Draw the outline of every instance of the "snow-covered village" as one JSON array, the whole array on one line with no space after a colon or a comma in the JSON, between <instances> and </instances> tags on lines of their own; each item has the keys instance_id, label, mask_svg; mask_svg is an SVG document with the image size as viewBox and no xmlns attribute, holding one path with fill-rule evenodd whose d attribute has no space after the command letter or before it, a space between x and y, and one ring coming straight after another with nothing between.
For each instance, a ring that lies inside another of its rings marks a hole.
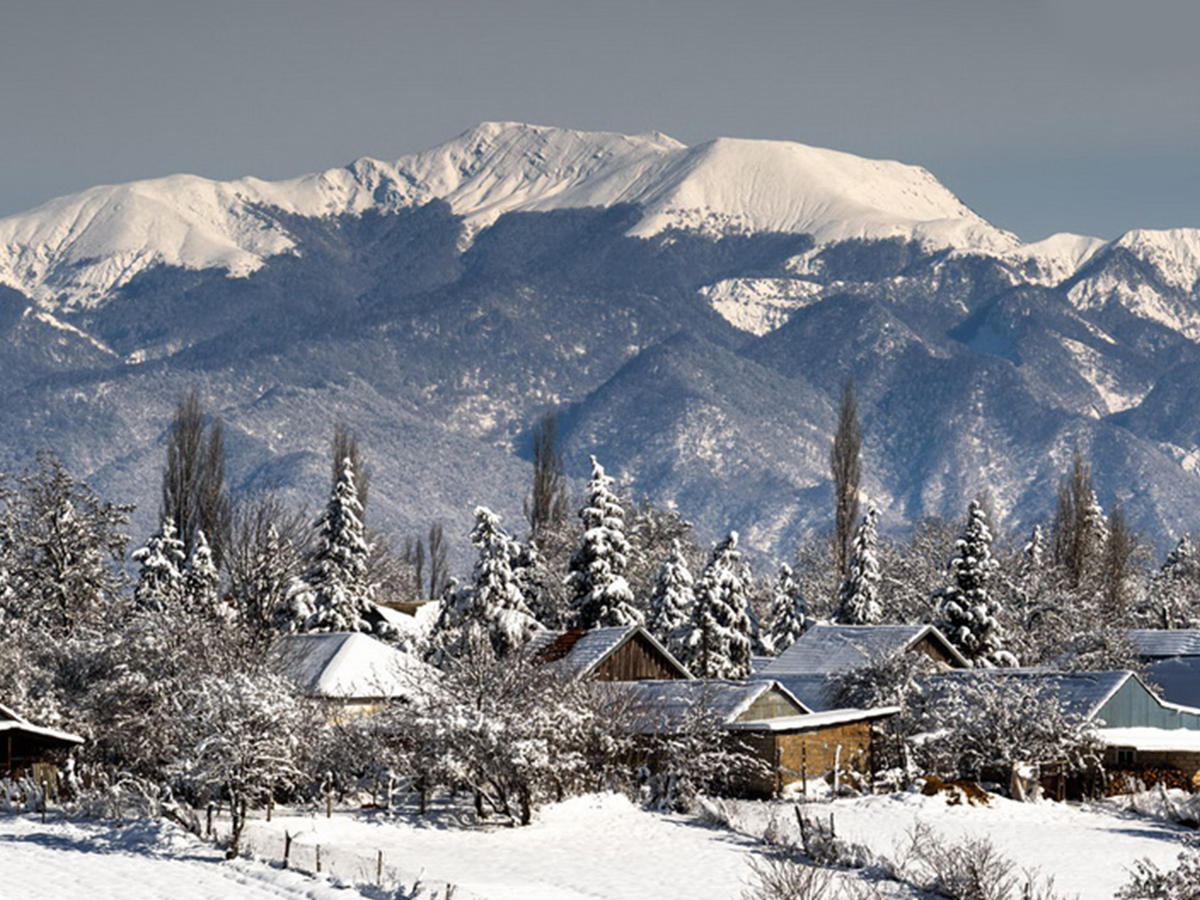
<instances>
[{"instance_id":1,"label":"snow-covered village","mask_svg":"<svg viewBox=\"0 0 1200 900\"><path fill-rule=\"evenodd\" d=\"M542 0L95 2L9 5L0 21L0 657L0 898L492 900L1200 900L1200 181L1196 181L1199 6L1099 0L1004 4L872 0L718 3Z\"/></svg>"}]
</instances>

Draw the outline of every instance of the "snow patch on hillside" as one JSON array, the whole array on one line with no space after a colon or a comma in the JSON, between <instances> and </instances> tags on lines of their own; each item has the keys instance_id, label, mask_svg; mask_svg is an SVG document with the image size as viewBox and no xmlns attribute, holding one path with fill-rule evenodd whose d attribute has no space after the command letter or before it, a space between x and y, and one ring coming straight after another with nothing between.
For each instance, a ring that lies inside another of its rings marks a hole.
<instances>
[{"instance_id":1,"label":"snow patch on hillside","mask_svg":"<svg viewBox=\"0 0 1200 900\"><path fill-rule=\"evenodd\" d=\"M824 290L822 285L803 279L779 278L730 278L702 287L699 291L710 303L714 309L735 327L759 337L781 326L794 311L819 298Z\"/></svg>"}]
</instances>

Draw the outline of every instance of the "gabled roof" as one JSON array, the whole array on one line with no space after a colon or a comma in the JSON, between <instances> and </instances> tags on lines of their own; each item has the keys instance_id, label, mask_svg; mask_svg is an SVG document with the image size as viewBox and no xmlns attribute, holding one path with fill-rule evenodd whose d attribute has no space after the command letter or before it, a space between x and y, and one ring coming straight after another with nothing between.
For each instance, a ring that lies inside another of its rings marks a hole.
<instances>
[{"instance_id":1,"label":"gabled roof","mask_svg":"<svg viewBox=\"0 0 1200 900\"><path fill-rule=\"evenodd\" d=\"M7 733L23 733L64 743L81 744L85 742L84 738L72 733L55 729L34 725L7 706L0 705L0 734Z\"/></svg>"},{"instance_id":2,"label":"gabled roof","mask_svg":"<svg viewBox=\"0 0 1200 900\"><path fill-rule=\"evenodd\" d=\"M1003 678L1018 679L1036 686L1057 698L1064 712L1091 720L1095 717L1126 682L1133 678L1146 687L1131 671L1068 672L1041 668L993 668L988 669L954 670L929 676L932 681L954 679Z\"/></svg>"},{"instance_id":3,"label":"gabled roof","mask_svg":"<svg viewBox=\"0 0 1200 900\"><path fill-rule=\"evenodd\" d=\"M636 731L643 734L670 733L685 725L693 711L706 710L712 714L718 724L725 726L732 724L764 694L772 690L778 691L802 713L812 712L782 685L769 680L751 681L712 679L632 681L627 685L632 692L632 706Z\"/></svg>"},{"instance_id":4,"label":"gabled roof","mask_svg":"<svg viewBox=\"0 0 1200 900\"><path fill-rule=\"evenodd\" d=\"M381 642L368 635L354 632L283 635L272 648L272 656L277 672L290 681L303 693L309 696L341 700L410 699L439 676L437 670L411 655Z\"/></svg>"},{"instance_id":5,"label":"gabled roof","mask_svg":"<svg viewBox=\"0 0 1200 900\"><path fill-rule=\"evenodd\" d=\"M797 675L831 675L867 666L877 659L884 658L906 651L928 636L952 659L960 666L967 667L968 663L933 625L858 625L817 624L811 627L761 672L761 677L774 678Z\"/></svg>"},{"instance_id":6,"label":"gabled roof","mask_svg":"<svg viewBox=\"0 0 1200 900\"><path fill-rule=\"evenodd\" d=\"M794 716L744 722L735 722L726 726L729 730L740 731L758 731L781 732L804 731L889 717L900 713L900 706L886 706L867 709L845 708Z\"/></svg>"},{"instance_id":7,"label":"gabled roof","mask_svg":"<svg viewBox=\"0 0 1200 900\"><path fill-rule=\"evenodd\" d=\"M627 643L637 637L643 638L659 653L668 667L674 668L681 679L691 679L691 674L672 654L643 627L633 625L569 631L541 631L534 634L527 646L529 652L546 663L556 665L573 678L584 679Z\"/></svg>"},{"instance_id":8,"label":"gabled roof","mask_svg":"<svg viewBox=\"0 0 1200 900\"><path fill-rule=\"evenodd\" d=\"M1145 670L1149 680L1158 687L1163 698L1169 702L1191 707L1200 707L1200 656L1187 655L1152 659L1146 666Z\"/></svg>"},{"instance_id":9,"label":"gabled roof","mask_svg":"<svg viewBox=\"0 0 1200 900\"><path fill-rule=\"evenodd\" d=\"M1131 629L1126 633L1138 656L1145 659L1173 657L1200 656L1200 629Z\"/></svg>"}]
</instances>

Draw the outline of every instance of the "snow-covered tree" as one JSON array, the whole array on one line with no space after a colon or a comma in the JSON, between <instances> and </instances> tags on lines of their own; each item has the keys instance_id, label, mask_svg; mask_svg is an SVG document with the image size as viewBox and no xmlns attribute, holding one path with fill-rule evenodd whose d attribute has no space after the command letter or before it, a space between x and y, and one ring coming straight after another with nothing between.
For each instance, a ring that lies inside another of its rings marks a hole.
<instances>
[{"instance_id":1,"label":"snow-covered tree","mask_svg":"<svg viewBox=\"0 0 1200 900\"><path fill-rule=\"evenodd\" d=\"M522 550L503 528L499 517L488 508L480 506L474 512L476 522L470 538L478 551L471 584L465 589L443 598L443 609L436 628L435 641L435 660L443 663L452 658L462 658L485 650L499 657L506 657L520 649L539 626L527 605L513 564Z\"/></svg>"},{"instance_id":2,"label":"snow-covered tree","mask_svg":"<svg viewBox=\"0 0 1200 900\"><path fill-rule=\"evenodd\" d=\"M208 542L203 530L199 529L196 533L194 545L184 573L184 592L188 603L198 612L204 615L224 615L220 595L220 577Z\"/></svg>"},{"instance_id":3,"label":"snow-covered tree","mask_svg":"<svg viewBox=\"0 0 1200 900\"><path fill-rule=\"evenodd\" d=\"M783 652L805 631L807 624L807 607L790 565L782 564L773 588L770 615L769 649L777 655Z\"/></svg>"},{"instance_id":4,"label":"snow-covered tree","mask_svg":"<svg viewBox=\"0 0 1200 900\"><path fill-rule=\"evenodd\" d=\"M659 571L650 601L650 617L647 626L651 633L673 652L678 651L681 631L691 616L695 600L693 579L679 541L674 540L670 554Z\"/></svg>"},{"instance_id":5,"label":"snow-covered tree","mask_svg":"<svg viewBox=\"0 0 1200 900\"><path fill-rule=\"evenodd\" d=\"M527 607L539 623L548 628L561 628L567 623L570 613L567 600L566 587L560 574L551 570L541 552L536 541L532 539L520 546L518 556L514 563L515 574Z\"/></svg>"},{"instance_id":6,"label":"snow-covered tree","mask_svg":"<svg viewBox=\"0 0 1200 900\"><path fill-rule=\"evenodd\" d=\"M989 591L989 581L997 566L991 552L992 537L983 504L975 499L970 503L966 527L956 542L954 554L948 563L954 584L940 592L943 631L964 657L977 666L1015 666L1017 662L1013 654L1004 649L1001 626L997 618L997 605Z\"/></svg>"},{"instance_id":7,"label":"snow-covered tree","mask_svg":"<svg viewBox=\"0 0 1200 900\"><path fill-rule=\"evenodd\" d=\"M289 591L288 603L290 615L286 616L289 629L303 632L374 631L377 618L373 605L373 587L367 578L367 561L371 550L365 535L352 460L348 458L343 462L342 473L334 485L325 511L318 523L319 547L307 572Z\"/></svg>"},{"instance_id":8,"label":"snow-covered tree","mask_svg":"<svg viewBox=\"0 0 1200 900\"><path fill-rule=\"evenodd\" d=\"M873 503L856 531L852 542L847 574L841 585L836 620L843 624L857 625L878 623L883 616L879 600L880 567L878 562L877 509Z\"/></svg>"},{"instance_id":9,"label":"snow-covered tree","mask_svg":"<svg viewBox=\"0 0 1200 900\"><path fill-rule=\"evenodd\" d=\"M572 597L573 627L583 629L602 627L641 624L643 616L636 606L624 573L629 561L629 545L624 532L624 513L612 488L613 481L593 455L591 459L592 475L588 485L587 501L580 514L584 529L582 543L572 558L567 581Z\"/></svg>"},{"instance_id":10,"label":"snow-covered tree","mask_svg":"<svg viewBox=\"0 0 1200 900\"><path fill-rule=\"evenodd\" d=\"M696 598L691 619L679 644L685 663L697 677L724 678L744 678L749 674L752 642L745 584L741 574L737 532L732 532L714 547L709 562L694 588Z\"/></svg>"},{"instance_id":11,"label":"snow-covered tree","mask_svg":"<svg viewBox=\"0 0 1200 900\"><path fill-rule=\"evenodd\" d=\"M133 552L132 558L139 566L138 580L134 592L134 600L141 608L158 611L165 611L177 608L184 596L184 584L182 571L184 563L184 544L177 536L173 522L167 517L160 522L159 530L148 539L145 546Z\"/></svg>"},{"instance_id":12,"label":"snow-covered tree","mask_svg":"<svg viewBox=\"0 0 1200 900\"><path fill-rule=\"evenodd\" d=\"M1154 575L1139 617L1147 627L1168 628L1182 628L1195 627L1197 602L1200 597L1200 559L1189 535L1185 534L1168 553L1159 571Z\"/></svg>"}]
</instances>

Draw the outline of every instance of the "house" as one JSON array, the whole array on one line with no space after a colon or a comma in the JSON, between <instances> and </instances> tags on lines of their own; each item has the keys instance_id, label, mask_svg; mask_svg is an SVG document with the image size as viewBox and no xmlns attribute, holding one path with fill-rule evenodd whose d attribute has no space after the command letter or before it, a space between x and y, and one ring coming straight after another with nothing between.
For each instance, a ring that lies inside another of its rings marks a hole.
<instances>
[{"instance_id":1,"label":"house","mask_svg":"<svg viewBox=\"0 0 1200 900\"><path fill-rule=\"evenodd\" d=\"M354 632L337 632L288 635L280 637L272 647L272 665L276 672L294 684L301 693L329 704L334 718L352 717L373 712L392 702L413 700L437 680L439 672L412 655L399 650L366 634Z\"/></svg>"},{"instance_id":2,"label":"house","mask_svg":"<svg viewBox=\"0 0 1200 900\"><path fill-rule=\"evenodd\" d=\"M630 681L691 679L691 674L668 650L643 627L634 625L587 630L541 631L534 634L527 648L533 658L554 666L572 678L599 681Z\"/></svg>"},{"instance_id":3,"label":"house","mask_svg":"<svg viewBox=\"0 0 1200 900\"><path fill-rule=\"evenodd\" d=\"M1163 698L1171 702L1193 707L1200 707L1200 629L1135 629L1126 633L1148 679L1160 690Z\"/></svg>"},{"instance_id":4,"label":"house","mask_svg":"<svg viewBox=\"0 0 1200 900\"><path fill-rule=\"evenodd\" d=\"M633 694L632 709L638 735L669 735L685 731L699 717L725 730L729 740L745 746L768 766L772 774L767 780L744 785L742 789L755 794L773 794L787 784L831 773L853 771L866 775L871 771L872 722L897 713L896 707L867 710L846 709L815 713L781 684L770 680L735 681L712 679L696 679L685 681L643 681L631 686Z\"/></svg>"},{"instance_id":5,"label":"house","mask_svg":"<svg viewBox=\"0 0 1200 900\"><path fill-rule=\"evenodd\" d=\"M992 669L941 674L938 678L1005 678L1018 679L1037 686L1048 695L1055 697L1065 712L1081 717L1097 725L1097 733L1105 747L1104 764L1108 772L1123 771L1133 774L1155 770L1170 770L1179 772L1181 785L1200 787L1200 709L1170 702L1161 697L1137 674L1127 671L1069 672L1041 669Z\"/></svg>"},{"instance_id":6,"label":"house","mask_svg":"<svg viewBox=\"0 0 1200 900\"><path fill-rule=\"evenodd\" d=\"M776 658L757 667L751 678L779 681L814 711L828 711L838 706L834 691L835 676L849 671L868 667L877 661L908 653L927 659L932 670L968 668L969 664L937 628L931 625L857 625L819 624L811 627Z\"/></svg>"},{"instance_id":7,"label":"house","mask_svg":"<svg viewBox=\"0 0 1200 900\"><path fill-rule=\"evenodd\" d=\"M34 725L8 707L0 705L0 775L12 776L20 774L30 775L37 781L56 781L58 769L73 748L84 743L83 737L64 731Z\"/></svg>"}]
</instances>

